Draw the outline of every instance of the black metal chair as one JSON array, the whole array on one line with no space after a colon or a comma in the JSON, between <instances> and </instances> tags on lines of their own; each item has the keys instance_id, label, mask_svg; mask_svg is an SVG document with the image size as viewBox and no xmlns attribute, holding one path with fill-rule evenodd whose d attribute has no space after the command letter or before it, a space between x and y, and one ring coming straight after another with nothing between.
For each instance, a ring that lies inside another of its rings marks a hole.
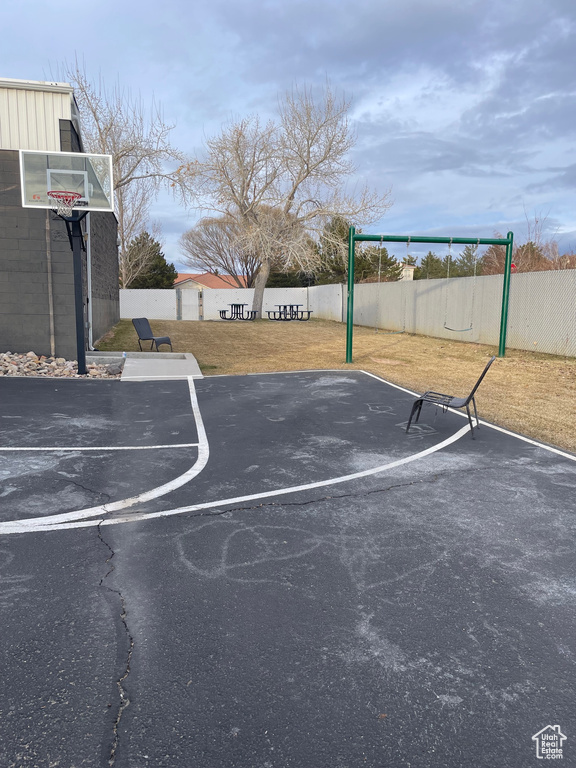
<instances>
[{"instance_id":1,"label":"black metal chair","mask_svg":"<svg viewBox=\"0 0 576 768\"><path fill-rule=\"evenodd\" d=\"M470 411L470 401L473 405L476 422L476 428L479 429L479 422L478 418L475 398L475 394L478 388L491 365L496 358L494 355L487 364L472 390L468 396L464 398L460 398L440 393L429 391L416 399L412 407L406 430L408 433L414 416L415 424L418 420L424 402L442 406L444 411L450 408L460 409L465 408L468 416L472 437L474 440L473 428L473 424Z\"/></svg>"},{"instance_id":2,"label":"black metal chair","mask_svg":"<svg viewBox=\"0 0 576 768\"><path fill-rule=\"evenodd\" d=\"M172 353L172 345L169 337L155 337L152 332L148 318L137 318L132 320L132 322L138 335L138 340L140 351L142 351L141 341L152 341L150 349L151 351L155 345L157 352L159 351L158 346L164 344L169 345Z\"/></svg>"}]
</instances>

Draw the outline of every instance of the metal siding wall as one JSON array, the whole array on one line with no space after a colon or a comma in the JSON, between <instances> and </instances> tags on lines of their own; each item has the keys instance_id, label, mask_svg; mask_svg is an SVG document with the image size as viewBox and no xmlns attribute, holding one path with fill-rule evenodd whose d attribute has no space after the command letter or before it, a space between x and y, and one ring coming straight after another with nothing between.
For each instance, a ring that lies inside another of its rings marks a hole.
<instances>
[{"instance_id":1,"label":"metal siding wall","mask_svg":"<svg viewBox=\"0 0 576 768\"><path fill-rule=\"evenodd\" d=\"M53 93L26 89L0 88L0 149L20 149L50 151L60 151L59 119L71 119L70 93Z\"/></svg>"},{"instance_id":2,"label":"metal siding wall","mask_svg":"<svg viewBox=\"0 0 576 768\"><path fill-rule=\"evenodd\" d=\"M9 95L10 91L6 89L0 89L0 149L8 149L13 148L12 133L12 122L10 114L10 102Z\"/></svg>"}]
</instances>

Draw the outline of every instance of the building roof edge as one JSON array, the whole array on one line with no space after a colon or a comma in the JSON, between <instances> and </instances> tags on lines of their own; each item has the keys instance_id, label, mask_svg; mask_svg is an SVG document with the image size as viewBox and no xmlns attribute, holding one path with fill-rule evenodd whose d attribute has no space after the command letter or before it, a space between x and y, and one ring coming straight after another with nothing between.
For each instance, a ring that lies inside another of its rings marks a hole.
<instances>
[{"instance_id":1,"label":"building roof edge","mask_svg":"<svg viewBox=\"0 0 576 768\"><path fill-rule=\"evenodd\" d=\"M42 91L57 93L66 93L73 94L73 88L69 83L58 82L26 80L9 78L0 78L0 88L14 89L19 90Z\"/></svg>"}]
</instances>

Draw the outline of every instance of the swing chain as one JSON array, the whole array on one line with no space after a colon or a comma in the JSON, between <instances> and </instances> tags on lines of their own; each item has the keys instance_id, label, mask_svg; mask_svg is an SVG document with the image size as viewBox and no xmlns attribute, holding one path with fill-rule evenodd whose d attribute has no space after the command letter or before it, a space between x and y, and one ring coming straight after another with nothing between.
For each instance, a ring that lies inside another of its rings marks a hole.
<instances>
[{"instance_id":1,"label":"swing chain","mask_svg":"<svg viewBox=\"0 0 576 768\"><path fill-rule=\"evenodd\" d=\"M474 269L472 287L472 294L470 304L470 323L468 328L453 328L447 325L448 313L448 279L446 283L444 323L444 328L450 331L457 332L467 332L473 330L474 318L474 310L476 290L477 264L477 251L474 258ZM448 259L447 278L449 278L450 274L451 252L453 240L454 239L450 238ZM478 238L477 245L477 249L480 244L480 238Z\"/></svg>"},{"instance_id":2,"label":"swing chain","mask_svg":"<svg viewBox=\"0 0 576 768\"><path fill-rule=\"evenodd\" d=\"M478 238L476 247L476 251L474 257L474 278L476 278L477 274L478 251L478 250L480 246L480 238ZM475 282L474 285L475 287Z\"/></svg>"}]
</instances>

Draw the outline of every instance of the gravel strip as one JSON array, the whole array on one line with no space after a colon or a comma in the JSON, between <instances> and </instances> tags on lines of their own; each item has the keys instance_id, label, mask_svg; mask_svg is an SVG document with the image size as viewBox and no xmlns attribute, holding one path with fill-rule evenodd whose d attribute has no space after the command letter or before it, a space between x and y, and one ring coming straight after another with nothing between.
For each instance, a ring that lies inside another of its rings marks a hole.
<instances>
[{"instance_id":1,"label":"gravel strip","mask_svg":"<svg viewBox=\"0 0 576 768\"><path fill-rule=\"evenodd\" d=\"M69 361L59 357L55 358L37 355L31 351L26 354L20 354L8 352L0 354L0 376L52 377L57 378L98 378L103 379L120 378L122 370L121 365L107 365L87 364L87 375L82 376L77 373L77 361Z\"/></svg>"}]
</instances>

